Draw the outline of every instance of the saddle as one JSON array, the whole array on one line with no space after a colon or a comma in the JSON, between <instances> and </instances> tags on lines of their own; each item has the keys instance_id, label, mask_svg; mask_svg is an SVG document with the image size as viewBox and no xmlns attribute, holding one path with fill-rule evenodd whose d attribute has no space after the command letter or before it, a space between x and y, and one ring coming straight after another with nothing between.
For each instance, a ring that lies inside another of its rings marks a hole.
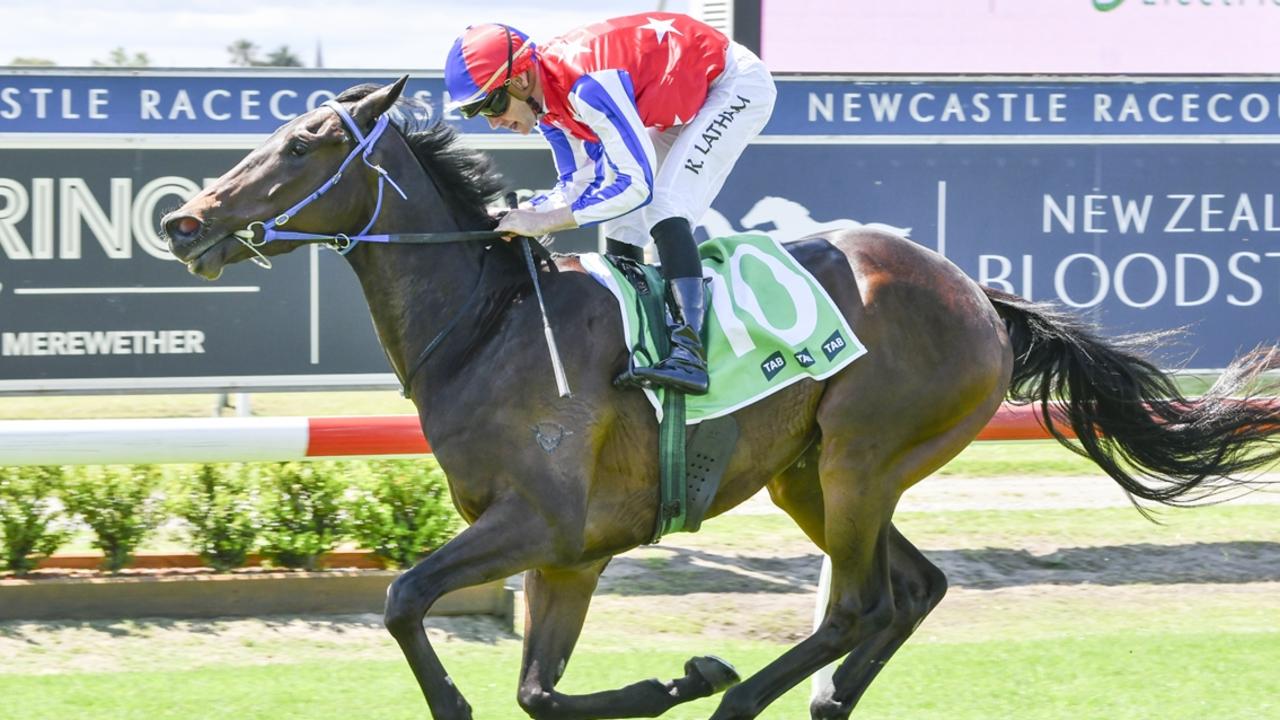
<instances>
[{"instance_id":1,"label":"saddle","mask_svg":"<svg viewBox=\"0 0 1280 720\"><path fill-rule=\"evenodd\" d=\"M710 239L698 246L704 277L710 278L708 313L703 329L708 366L713 376L709 393L686 397L663 388L644 387L643 392L659 419L663 501L653 541L666 532L697 529L712 500L737 440L737 426L721 420L797 382L829 378L867 352L822 284L787 249L766 235L744 235ZM614 256L589 253L579 257L585 270L617 299L625 346L629 351L628 370L667 357L666 283L655 268ZM690 423L694 427L691 435L683 428Z\"/></svg>"}]
</instances>

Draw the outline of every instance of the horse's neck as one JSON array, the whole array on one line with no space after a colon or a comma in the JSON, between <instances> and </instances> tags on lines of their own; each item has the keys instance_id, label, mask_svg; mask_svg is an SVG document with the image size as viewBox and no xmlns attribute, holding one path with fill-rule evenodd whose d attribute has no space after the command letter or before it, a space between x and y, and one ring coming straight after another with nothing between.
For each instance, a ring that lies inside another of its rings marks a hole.
<instances>
[{"instance_id":1,"label":"horse's neck","mask_svg":"<svg viewBox=\"0 0 1280 720\"><path fill-rule=\"evenodd\" d=\"M404 381L421 351L460 313L479 277L481 249L471 242L426 246L369 243L357 248L347 256L362 286L379 339L398 374ZM387 170L406 192L407 202L388 192L382 213L370 233L446 232L480 228L460 227L431 182L416 162Z\"/></svg>"}]
</instances>

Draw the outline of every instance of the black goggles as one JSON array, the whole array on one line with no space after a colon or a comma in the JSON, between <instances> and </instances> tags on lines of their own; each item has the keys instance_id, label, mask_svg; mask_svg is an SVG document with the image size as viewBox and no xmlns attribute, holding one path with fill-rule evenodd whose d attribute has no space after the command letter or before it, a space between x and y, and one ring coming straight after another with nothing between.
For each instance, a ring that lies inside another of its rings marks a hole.
<instances>
[{"instance_id":1,"label":"black goggles","mask_svg":"<svg viewBox=\"0 0 1280 720\"><path fill-rule=\"evenodd\" d=\"M510 103L510 96L507 90L507 86L510 81L514 55L514 42L512 33L510 28L504 25L508 47L508 55L506 67L506 73L503 83L481 100L459 107L459 111L464 117L469 119L479 115L487 117L496 117L506 113Z\"/></svg>"},{"instance_id":2,"label":"black goggles","mask_svg":"<svg viewBox=\"0 0 1280 720\"><path fill-rule=\"evenodd\" d=\"M496 117L506 113L510 103L510 95L505 87L499 87L485 97L478 101L458 108L459 112L466 118L470 119L478 115L488 117Z\"/></svg>"}]
</instances>

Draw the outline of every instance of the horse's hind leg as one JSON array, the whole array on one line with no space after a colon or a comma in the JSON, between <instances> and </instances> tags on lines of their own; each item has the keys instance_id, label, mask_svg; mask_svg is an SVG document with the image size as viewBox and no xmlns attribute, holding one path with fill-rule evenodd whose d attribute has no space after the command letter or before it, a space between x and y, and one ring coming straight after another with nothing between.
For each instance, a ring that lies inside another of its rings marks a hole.
<instances>
[{"instance_id":1,"label":"horse's hind leg","mask_svg":"<svg viewBox=\"0 0 1280 720\"><path fill-rule=\"evenodd\" d=\"M818 459L818 475L821 491L822 519L821 544L832 559L831 597L825 619L813 634L749 679L728 691L711 720L745 720L756 717L767 705L820 668L840 658L889 625L894 613L889 576L889 520L896 502L898 483L874 456L856 442L824 435ZM811 522L801 524L811 536L817 531Z\"/></svg>"},{"instance_id":2,"label":"horse's hind leg","mask_svg":"<svg viewBox=\"0 0 1280 720\"><path fill-rule=\"evenodd\" d=\"M581 695L569 695L555 691L555 686L561 678L579 636L589 603L606 561L575 569L531 570L525 574L526 628L524 652L518 698L519 704L530 716L539 720L572 720L598 718L654 717L681 703L709 696L737 678L723 663L712 658L696 658L687 663L684 677L664 683L654 679L639 682L620 689Z\"/></svg>"},{"instance_id":3,"label":"horse's hind leg","mask_svg":"<svg viewBox=\"0 0 1280 720\"><path fill-rule=\"evenodd\" d=\"M890 625L856 648L835 672L831 686L812 701L810 709L812 720L845 720L878 673L944 596L947 586L944 574L926 558L891 525L890 530L890 578L894 601L894 616Z\"/></svg>"},{"instance_id":4,"label":"horse's hind leg","mask_svg":"<svg viewBox=\"0 0 1280 720\"><path fill-rule=\"evenodd\" d=\"M810 706L813 720L839 720L847 717L881 669L944 596L947 586L945 575L917 550L891 523L889 529L889 571L894 603L894 614L890 625L858 646L841 665L832 682ZM787 513L807 535L825 550L823 503L817 471L818 448L815 444L793 465L769 483L768 488L775 503Z\"/></svg>"},{"instance_id":5,"label":"horse's hind leg","mask_svg":"<svg viewBox=\"0 0 1280 720\"><path fill-rule=\"evenodd\" d=\"M909 634L892 630L900 620L914 627L917 621L905 619L940 599L944 586L941 574L932 575L926 561L893 529L890 519L900 493L945 463L971 441L999 403L997 391L975 405L948 428L925 439L903 437L891 442L888 421L865 421L863 427L836 433L824 425L821 446L807 451L797 463L768 484L772 497L832 559L831 595L824 620L814 634L744 683L728 691L712 720L743 720L756 717L769 703L820 668L850 653L854 659L836 686L841 698L849 696L849 708L874 678L876 669L857 669L877 659L886 659ZM920 599L903 605L895 601L895 590Z\"/></svg>"}]
</instances>

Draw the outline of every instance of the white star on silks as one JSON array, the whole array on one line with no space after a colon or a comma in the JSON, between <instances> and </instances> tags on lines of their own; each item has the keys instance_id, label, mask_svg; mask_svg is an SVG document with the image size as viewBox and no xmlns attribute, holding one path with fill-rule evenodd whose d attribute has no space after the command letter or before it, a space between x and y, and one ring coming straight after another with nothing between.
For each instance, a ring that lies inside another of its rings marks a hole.
<instances>
[{"instance_id":1,"label":"white star on silks","mask_svg":"<svg viewBox=\"0 0 1280 720\"><path fill-rule=\"evenodd\" d=\"M655 32L659 43L664 42L665 36L668 32L683 36L683 33L677 30L673 27L675 20L673 19L663 20L647 17L648 23L639 27L642 29L649 29Z\"/></svg>"},{"instance_id":2,"label":"white star on silks","mask_svg":"<svg viewBox=\"0 0 1280 720\"><path fill-rule=\"evenodd\" d=\"M575 40L563 42L560 49L560 53L563 58L570 61L574 60L577 55L591 52L590 48L584 45L579 40Z\"/></svg>"}]
</instances>

